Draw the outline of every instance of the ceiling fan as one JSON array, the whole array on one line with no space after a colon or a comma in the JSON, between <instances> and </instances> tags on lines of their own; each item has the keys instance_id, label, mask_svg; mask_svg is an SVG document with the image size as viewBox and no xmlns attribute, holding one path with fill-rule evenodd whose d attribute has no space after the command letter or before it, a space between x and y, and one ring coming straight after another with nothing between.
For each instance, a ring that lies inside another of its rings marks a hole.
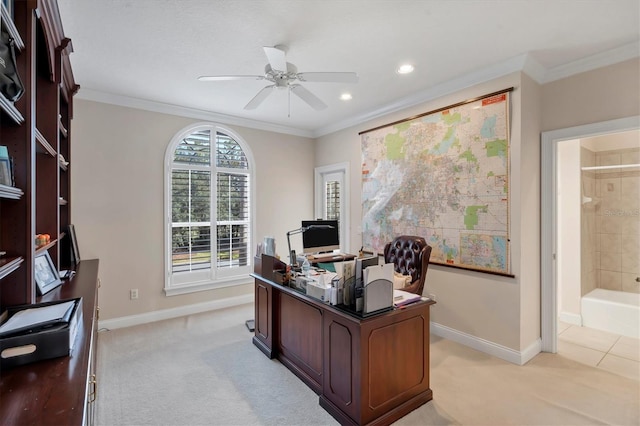
<instances>
[{"instance_id":1,"label":"ceiling fan","mask_svg":"<svg viewBox=\"0 0 640 426\"><path fill-rule=\"evenodd\" d=\"M316 110L326 109L327 105L315 95L303 86L296 82L356 83L358 79L357 73L351 72L297 72L297 67L286 61L285 46L278 45L274 47L263 47L269 63L265 67L264 75L232 75L202 76L197 79L201 81L259 80L266 80L272 83L259 91L243 109L250 110L255 109L271 94L274 89L287 89L289 94L289 108L290 106L290 94L293 93Z\"/></svg>"}]
</instances>

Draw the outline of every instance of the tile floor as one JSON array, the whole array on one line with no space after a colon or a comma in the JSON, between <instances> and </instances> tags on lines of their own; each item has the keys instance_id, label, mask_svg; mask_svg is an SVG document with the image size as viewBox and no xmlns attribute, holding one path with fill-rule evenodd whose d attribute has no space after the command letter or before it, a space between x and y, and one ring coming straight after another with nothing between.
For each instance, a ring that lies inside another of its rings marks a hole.
<instances>
[{"instance_id":1,"label":"tile floor","mask_svg":"<svg viewBox=\"0 0 640 426\"><path fill-rule=\"evenodd\" d=\"M558 322L558 354L582 363L633 379L640 381L640 340L603 331Z\"/></svg>"}]
</instances>

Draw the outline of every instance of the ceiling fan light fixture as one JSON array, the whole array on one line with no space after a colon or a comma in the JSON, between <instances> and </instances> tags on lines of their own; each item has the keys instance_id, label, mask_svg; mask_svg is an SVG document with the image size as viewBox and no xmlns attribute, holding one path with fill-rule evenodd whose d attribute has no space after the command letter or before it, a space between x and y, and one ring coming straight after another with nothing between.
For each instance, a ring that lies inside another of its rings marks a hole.
<instances>
[{"instance_id":1,"label":"ceiling fan light fixture","mask_svg":"<svg viewBox=\"0 0 640 426\"><path fill-rule=\"evenodd\" d=\"M294 94L308 105L317 110L327 109L327 105L319 98L306 88L295 82L355 83L359 80L356 72L305 72L299 73L296 66L286 61L285 46L267 47L263 47L268 60L264 68L264 75L229 75L201 76L197 78L201 81L222 81L251 79L256 80L264 80L273 83L261 89L243 109L250 110L256 109L268 96L275 89L287 89L289 94L288 98L290 103L290 93Z\"/></svg>"},{"instance_id":2,"label":"ceiling fan light fixture","mask_svg":"<svg viewBox=\"0 0 640 426\"><path fill-rule=\"evenodd\" d=\"M344 101L347 101L352 99L352 95L349 93L343 93L342 95L341 93L340 99Z\"/></svg>"},{"instance_id":3,"label":"ceiling fan light fixture","mask_svg":"<svg viewBox=\"0 0 640 426\"><path fill-rule=\"evenodd\" d=\"M403 64L398 68L396 72L399 74L408 74L414 71L414 66L410 64Z\"/></svg>"}]
</instances>

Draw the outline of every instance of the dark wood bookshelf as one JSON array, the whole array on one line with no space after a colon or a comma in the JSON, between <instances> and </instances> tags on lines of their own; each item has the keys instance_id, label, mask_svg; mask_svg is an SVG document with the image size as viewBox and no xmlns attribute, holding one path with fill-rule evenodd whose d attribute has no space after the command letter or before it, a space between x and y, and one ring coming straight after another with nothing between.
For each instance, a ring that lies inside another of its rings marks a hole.
<instances>
[{"instance_id":1,"label":"dark wood bookshelf","mask_svg":"<svg viewBox=\"0 0 640 426\"><path fill-rule=\"evenodd\" d=\"M0 424L73 424L92 423L93 404L89 395L96 390L95 369L95 318L97 310L97 261L73 263L66 231L71 223L71 170L69 166L72 138L73 98L79 88L75 81L69 57L73 50L71 39L65 36L56 0L10 0L12 14L8 13L5 2L0 0L1 24L15 41L16 53L16 67L25 88L24 94L13 103L0 94L0 145L6 146L13 161L14 186L0 185L0 251L7 253L0 258L0 313L9 307L83 296L83 336L71 357L34 363L0 372ZM34 274L34 258L47 252L58 270L78 270L75 278L41 297L37 294ZM47 244L36 245L36 234L49 234L51 238ZM37 406L52 396L56 402L50 408ZM67 415L59 417L57 407L68 407Z\"/></svg>"}]
</instances>

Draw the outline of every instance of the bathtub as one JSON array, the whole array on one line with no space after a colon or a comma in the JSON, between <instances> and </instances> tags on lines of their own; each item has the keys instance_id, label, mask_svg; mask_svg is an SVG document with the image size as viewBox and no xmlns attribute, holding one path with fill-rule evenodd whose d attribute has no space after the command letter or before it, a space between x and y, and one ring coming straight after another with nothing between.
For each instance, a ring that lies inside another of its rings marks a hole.
<instances>
[{"instance_id":1,"label":"bathtub","mask_svg":"<svg viewBox=\"0 0 640 426\"><path fill-rule=\"evenodd\" d=\"M581 298L582 326L588 327L635 338L640 338L640 294L623 292L604 289L596 289Z\"/></svg>"}]
</instances>

